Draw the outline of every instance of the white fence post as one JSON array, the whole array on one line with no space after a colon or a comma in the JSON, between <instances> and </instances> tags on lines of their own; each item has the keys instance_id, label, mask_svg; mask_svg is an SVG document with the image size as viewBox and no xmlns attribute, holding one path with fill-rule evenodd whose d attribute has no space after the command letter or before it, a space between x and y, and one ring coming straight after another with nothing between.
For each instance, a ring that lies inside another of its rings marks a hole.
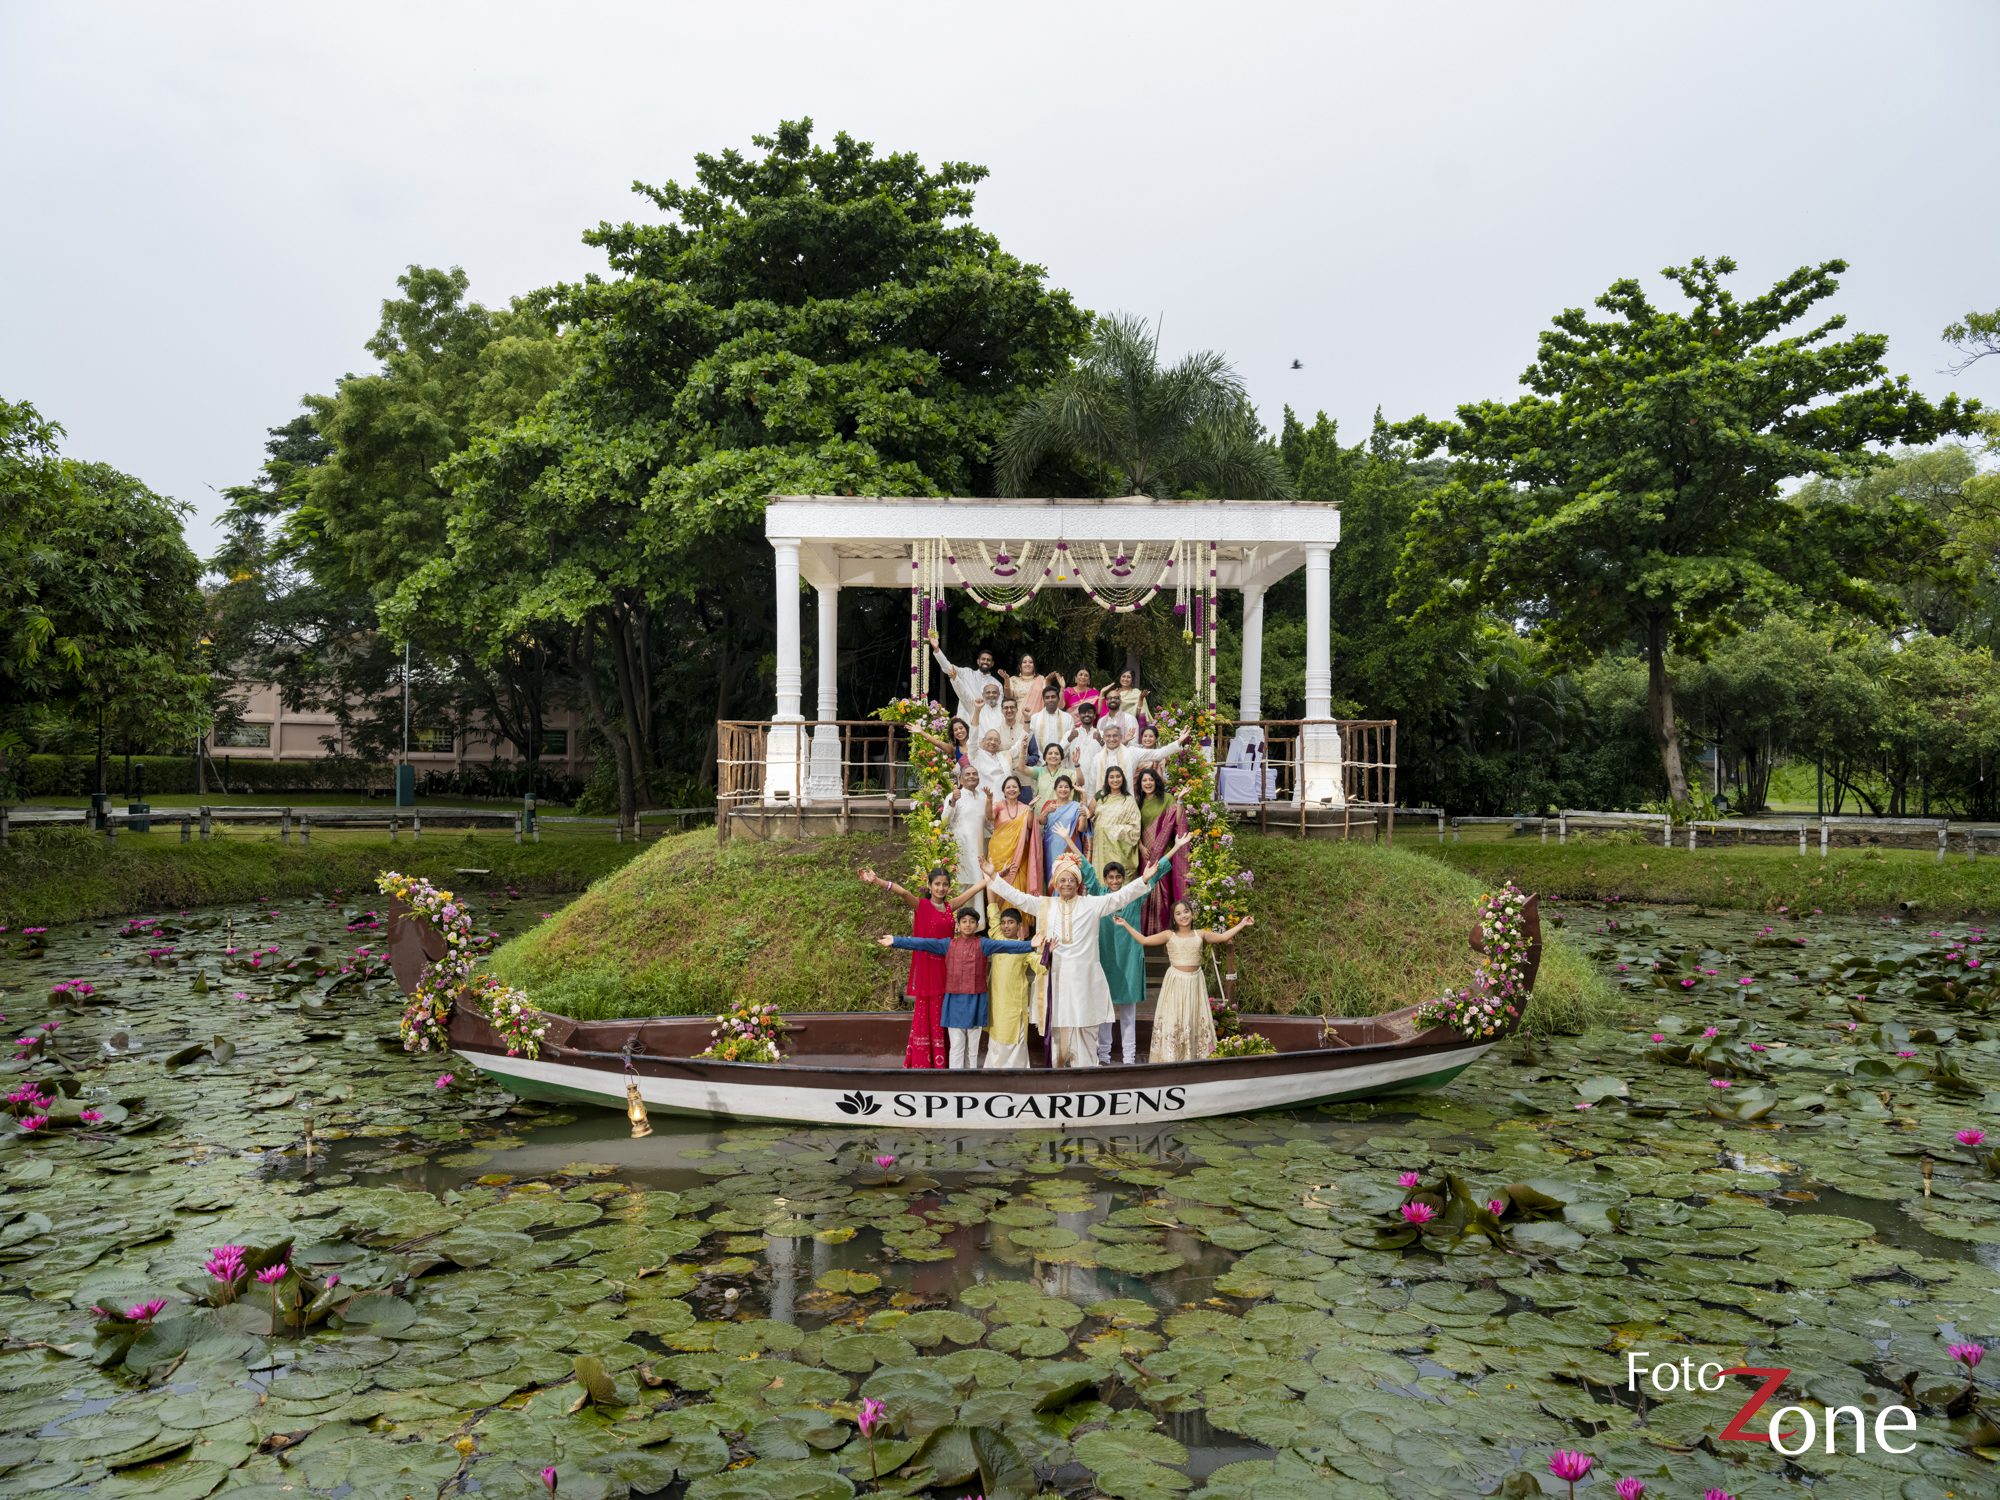
<instances>
[{"instance_id":1,"label":"white fence post","mask_svg":"<svg viewBox=\"0 0 2000 1500\"><path fill-rule=\"evenodd\" d=\"M1829 842L1829 827L1828 820L1822 816L1820 823L1820 836L1819 845L1820 857L1823 859L1827 857Z\"/></svg>"},{"instance_id":2,"label":"white fence post","mask_svg":"<svg viewBox=\"0 0 2000 1500\"><path fill-rule=\"evenodd\" d=\"M1798 852L1801 857L1805 856L1807 852L1807 841L1806 824L1801 819L1798 832Z\"/></svg>"},{"instance_id":3,"label":"white fence post","mask_svg":"<svg viewBox=\"0 0 2000 1500\"><path fill-rule=\"evenodd\" d=\"M1938 843L1937 862L1944 863L1946 856L1946 848L1948 837L1948 824L1941 822L1938 831Z\"/></svg>"},{"instance_id":4,"label":"white fence post","mask_svg":"<svg viewBox=\"0 0 2000 1500\"><path fill-rule=\"evenodd\" d=\"M1567 833L1567 815L1566 810L1559 810L1558 817L1558 845L1566 845Z\"/></svg>"},{"instance_id":5,"label":"white fence post","mask_svg":"<svg viewBox=\"0 0 2000 1500\"><path fill-rule=\"evenodd\" d=\"M1687 831L1687 847L1689 852L1695 852L1697 845L1697 838L1696 825L1690 821Z\"/></svg>"},{"instance_id":6,"label":"white fence post","mask_svg":"<svg viewBox=\"0 0 2000 1500\"><path fill-rule=\"evenodd\" d=\"M1672 841L1672 826L1670 814L1663 814L1663 848L1670 848Z\"/></svg>"}]
</instances>

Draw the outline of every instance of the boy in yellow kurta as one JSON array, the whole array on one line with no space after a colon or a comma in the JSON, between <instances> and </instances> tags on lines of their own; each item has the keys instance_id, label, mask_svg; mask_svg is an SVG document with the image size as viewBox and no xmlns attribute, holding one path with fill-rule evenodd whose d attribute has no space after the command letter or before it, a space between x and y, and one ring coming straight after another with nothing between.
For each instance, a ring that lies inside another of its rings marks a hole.
<instances>
[{"instance_id":1,"label":"boy in yellow kurta","mask_svg":"<svg viewBox=\"0 0 2000 1500\"><path fill-rule=\"evenodd\" d=\"M1030 1064L1027 1029L1031 1015L1038 1033L1046 1026L1036 1002L1039 977L1044 968L1038 953L997 953L989 959L988 980L990 1003L989 1040L985 1068L1028 1068ZM1018 911L1010 907L1000 913L1002 938L1018 939L1022 922Z\"/></svg>"}]
</instances>

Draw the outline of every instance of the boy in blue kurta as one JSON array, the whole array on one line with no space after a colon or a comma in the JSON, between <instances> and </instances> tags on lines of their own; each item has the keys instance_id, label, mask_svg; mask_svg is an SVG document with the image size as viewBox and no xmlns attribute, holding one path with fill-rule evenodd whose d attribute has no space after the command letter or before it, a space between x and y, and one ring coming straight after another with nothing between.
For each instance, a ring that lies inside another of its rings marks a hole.
<instances>
[{"instance_id":1,"label":"boy in blue kurta","mask_svg":"<svg viewBox=\"0 0 2000 1500\"><path fill-rule=\"evenodd\" d=\"M1032 943L979 936L980 915L969 906L959 909L954 935L949 939L909 937L885 934L878 940L881 946L931 953L944 958L945 974L941 1019L949 1040L949 1068L975 1068L979 1066L980 1037L990 1020L988 973L990 957L996 954L1027 954L1033 947Z\"/></svg>"},{"instance_id":2,"label":"boy in blue kurta","mask_svg":"<svg viewBox=\"0 0 2000 1500\"><path fill-rule=\"evenodd\" d=\"M1115 1019L1099 1026L1098 1063L1110 1064L1114 1029L1119 1038L1123 1063L1136 1063L1136 1007L1146 996L1145 949L1131 932L1117 922L1115 915L1100 918L1099 942L1100 964L1110 989ZM1101 882L1092 866L1084 865L1085 893L1096 895L1121 889L1127 877L1122 865L1114 861L1105 866ZM1157 871L1147 887L1149 894L1161 877Z\"/></svg>"}]
</instances>

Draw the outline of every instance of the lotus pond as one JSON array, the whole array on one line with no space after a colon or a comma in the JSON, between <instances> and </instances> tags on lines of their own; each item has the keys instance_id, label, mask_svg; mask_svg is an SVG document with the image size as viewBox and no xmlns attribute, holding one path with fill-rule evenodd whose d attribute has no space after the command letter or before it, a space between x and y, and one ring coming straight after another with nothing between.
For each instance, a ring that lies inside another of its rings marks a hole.
<instances>
[{"instance_id":1,"label":"lotus pond","mask_svg":"<svg viewBox=\"0 0 2000 1500\"><path fill-rule=\"evenodd\" d=\"M1567 1494L1553 1451L1587 1455L1586 1497L1632 1476L1655 1498L1797 1494L1936 1500L1996 1494L2000 1388L1974 1351L2000 1334L2000 1141L2000 1044L1982 931L1816 918L1575 908L1554 918L1628 993L1628 1023L1583 1037L1517 1038L1437 1095L1072 1139L676 1126L634 1141L622 1116L521 1105L446 1060L404 1055L393 1042L398 1002L367 907L320 899L0 935L0 1007L18 1037L0 1165L0 1495L199 1496L667 1495L695 1500L836 1500L855 1493L1237 1500ZM1758 1382L1735 1376L1719 1392L1630 1390L1629 1371L1682 1360L1790 1370L1776 1408L1912 1409L1911 1452L1812 1450L1792 1459L1718 1435ZM492 892L478 909L501 934L536 920L533 906Z\"/></svg>"}]
</instances>

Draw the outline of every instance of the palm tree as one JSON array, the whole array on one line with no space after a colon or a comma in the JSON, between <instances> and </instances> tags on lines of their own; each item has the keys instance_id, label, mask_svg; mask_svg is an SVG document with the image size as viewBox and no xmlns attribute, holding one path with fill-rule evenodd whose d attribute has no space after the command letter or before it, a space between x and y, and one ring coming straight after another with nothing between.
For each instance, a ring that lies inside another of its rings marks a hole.
<instances>
[{"instance_id":1,"label":"palm tree","mask_svg":"<svg viewBox=\"0 0 2000 1500\"><path fill-rule=\"evenodd\" d=\"M1145 320L1121 314L1099 320L1082 360L1025 403L1000 438L998 481L1003 494L1022 495L1038 463L1050 453L1067 452L1115 469L1123 475L1130 493L1170 497L1194 488L1227 498L1291 498L1294 490L1275 450L1261 438L1240 377L1218 352L1193 352L1168 368L1158 365L1158 337Z\"/></svg>"}]
</instances>

